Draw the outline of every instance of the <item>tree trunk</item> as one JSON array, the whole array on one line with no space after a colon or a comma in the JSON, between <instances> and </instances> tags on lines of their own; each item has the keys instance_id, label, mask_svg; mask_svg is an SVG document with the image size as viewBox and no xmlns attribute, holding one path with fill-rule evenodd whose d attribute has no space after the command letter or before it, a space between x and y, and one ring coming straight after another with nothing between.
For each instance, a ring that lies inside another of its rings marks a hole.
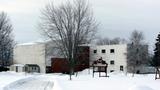
<instances>
[{"instance_id":1,"label":"tree trunk","mask_svg":"<svg viewBox=\"0 0 160 90\"><path fill-rule=\"evenodd\" d=\"M72 80L72 75L74 75L74 67L70 67L70 80Z\"/></svg>"},{"instance_id":2,"label":"tree trunk","mask_svg":"<svg viewBox=\"0 0 160 90\"><path fill-rule=\"evenodd\" d=\"M135 71L135 65L133 68L132 77L134 77Z\"/></svg>"}]
</instances>

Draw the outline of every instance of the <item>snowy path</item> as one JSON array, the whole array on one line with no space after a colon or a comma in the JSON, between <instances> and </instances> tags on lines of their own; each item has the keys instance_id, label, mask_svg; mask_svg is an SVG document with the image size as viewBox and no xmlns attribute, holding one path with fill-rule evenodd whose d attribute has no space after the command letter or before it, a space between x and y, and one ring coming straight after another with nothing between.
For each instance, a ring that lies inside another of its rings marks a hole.
<instances>
[{"instance_id":1,"label":"snowy path","mask_svg":"<svg viewBox=\"0 0 160 90\"><path fill-rule=\"evenodd\" d=\"M13 86L12 84L10 85L6 88L3 89L6 90L52 90L53 88L54 83L48 78L42 77L31 77L33 78L29 78L25 80L23 80L21 81L16 83L15 85L15 82Z\"/></svg>"}]
</instances>

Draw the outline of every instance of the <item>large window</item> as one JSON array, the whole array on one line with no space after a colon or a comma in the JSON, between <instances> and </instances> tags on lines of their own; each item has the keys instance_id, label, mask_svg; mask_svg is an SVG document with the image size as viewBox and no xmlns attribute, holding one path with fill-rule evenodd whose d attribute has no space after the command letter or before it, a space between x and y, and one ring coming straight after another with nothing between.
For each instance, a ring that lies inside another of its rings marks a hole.
<instances>
[{"instance_id":1,"label":"large window","mask_svg":"<svg viewBox=\"0 0 160 90\"><path fill-rule=\"evenodd\" d=\"M111 60L110 63L112 65L114 65L115 64L114 60Z\"/></svg>"},{"instance_id":2,"label":"large window","mask_svg":"<svg viewBox=\"0 0 160 90\"><path fill-rule=\"evenodd\" d=\"M115 50L114 49L110 49L110 53L115 53Z\"/></svg>"},{"instance_id":3,"label":"large window","mask_svg":"<svg viewBox=\"0 0 160 90\"><path fill-rule=\"evenodd\" d=\"M93 50L93 53L97 53L97 50Z\"/></svg>"},{"instance_id":4,"label":"large window","mask_svg":"<svg viewBox=\"0 0 160 90\"><path fill-rule=\"evenodd\" d=\"M106 50L104 49L103 48L101 52L103 53L106 53Z\"/></svg>"},{"instance_id":5,"label":"large window","mask_svg":"<svg viewBox=\"0 0 160 90\"><path fill-rule=\"evenodd\" d=\"M120 66L120 71L123 71L123 66Z\"/></svg>"}]
</instances>

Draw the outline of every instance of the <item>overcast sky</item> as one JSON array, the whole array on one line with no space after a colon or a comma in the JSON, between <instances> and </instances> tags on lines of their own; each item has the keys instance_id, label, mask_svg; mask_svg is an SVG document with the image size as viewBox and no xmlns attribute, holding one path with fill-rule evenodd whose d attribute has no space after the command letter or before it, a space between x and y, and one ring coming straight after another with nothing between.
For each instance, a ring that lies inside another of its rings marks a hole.
<instances>
[{"instance_id":1,"label":"overcast sky","mask_svg":"<svg viewBox=\"0 0 160 90\"><path fill-rule=\"evenodd\" d=\"M146 38L146 42L150 43L152 46L160 30L160 0L90 0L91 6L93 9L94 15L99 23L100 23L99 28L98 34L104 37L108 37L112 38L117 37L128 38L130 33L135 29L140 30L144 32ZM16 41L20 43L22 43L34 41L38 40L40 37L37 28L39 20L40 12L41 9L44 8L45 4L48 3L48 0L0 0L0 11L4 11L7 12L11 20L14 27L14 33ZM54 1L55 5L56 4L66 0L51 0L49 1Z\"/></svg>"}]
</instances>

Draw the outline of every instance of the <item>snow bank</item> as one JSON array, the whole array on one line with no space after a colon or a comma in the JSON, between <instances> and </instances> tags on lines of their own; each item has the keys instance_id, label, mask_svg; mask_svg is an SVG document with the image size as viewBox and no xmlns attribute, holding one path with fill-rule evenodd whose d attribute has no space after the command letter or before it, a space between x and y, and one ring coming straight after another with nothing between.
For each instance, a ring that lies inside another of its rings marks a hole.
<instances>
[{"instance_id":1,"label":"snow bank","mask_svg":"<svg viewBox=\"0 0 160 90\"><path fill-rule=\"evenodd\" d=\"M19 73L8 71L10 72L0 72L0 90L4 90L2 89L9 84L21 79L26 78L30 75L27 75L26 77L25 73Z\"/></svg>"},{"instance_id":2,"label":"snow bank","mask_svg":"<svg viewBox=\"0 0 160 90\"><path fill-rule=\"evenodd\" d=\"M63 90L59 84L60 83L56 80L54 80L54 85L53 90Z\"/></svg>"},{"instance_id":3,"label":"snow bank","mask_svg":"<svg viewBox=\"0 0 160 90\"><path fill-rule=\"evenodd\" d=\"M95 77L93 79L92 74L92 69L90 70L85 70L81 72L78 72L78 76L73 75L72 80L73 81L68 80L69 78L69 76L67 75L57 75L57 79L59 84L63 90L160 90L160 85L159 87L160 80L154 80L154 74L144 74L146 75L139 74L135 74L134 78L133 76L132 78L132 74L127 74L120 72L108 73L109 77L99 77L98 73L95 73ZM136 85L138 86L135 86Z\"/></svg>"},{"instance_id":4,"label":"snow bank","mask_svg":"<svg viewBox=\"0 0 160 90\"><path fill-rule=\"evenodd\" d=\"M99 77L98 73L95 73L95 77L93 79L92 74L92 69L88 70L88 69L81 72L80 73L79 71L77 76L73 75L72 80L71 82L69 79L69 75L63 74L54 74L56 73L51 74L47 74L37 75L39 74L29 75L26 76L22 73L16 73L12 72L8 73L0 73L0 86L0 90L3 90L1 87L5 90L6 90L12 87L16 87L16 85L21 84L26 81L25 80L24 78L27 78L27 80L32 79L27 77L31 77L31 76L40 81L37 82L47 82L43 84L47 85L45 84L47 83L52 84L46 89L48 89L53 86L53 90L160 90L160 80L156 80L154 79L155 75L153 74L147 74L143 75L139 74L138 76L136 73L134 77L132 77L132 74L127 74L127 76L126 77L125 73L108 73L109 77ZM30 87L31 86L28 86L27 90L31 90ZM33 83L28 83L31 84ZM15 90L17 90L16 88ZM23 90L22 88L21 90ZM36 90L35 88L34 90ZM37 90L39 90L38 88ZM23 80L20 80L21 79Z\"/></svg>"},{"instance_id":5,"label":"snow bank","mask_svg":"<svg viewBox=\"0 0 160 90\"><path fill-rule=\"evenodd\" d=\"M7 85L2 89L5 90L10 90L10 88L15 87L18 85L19 85L26 82L26 81L34 79L33 77L26 77L28 78L24 78L13 82Z\"/></svg>"},{"instance_id":6,"label":"snow bank","mask_svg":"<svg viewBox=\"0 0 160 90\"><path fill-rule=\"evenodd\" d=\"M147 86L143 85L134 85L136 86L132 86L129 90L153 90L153 89Z\"/></svg>"}]
</instances>

